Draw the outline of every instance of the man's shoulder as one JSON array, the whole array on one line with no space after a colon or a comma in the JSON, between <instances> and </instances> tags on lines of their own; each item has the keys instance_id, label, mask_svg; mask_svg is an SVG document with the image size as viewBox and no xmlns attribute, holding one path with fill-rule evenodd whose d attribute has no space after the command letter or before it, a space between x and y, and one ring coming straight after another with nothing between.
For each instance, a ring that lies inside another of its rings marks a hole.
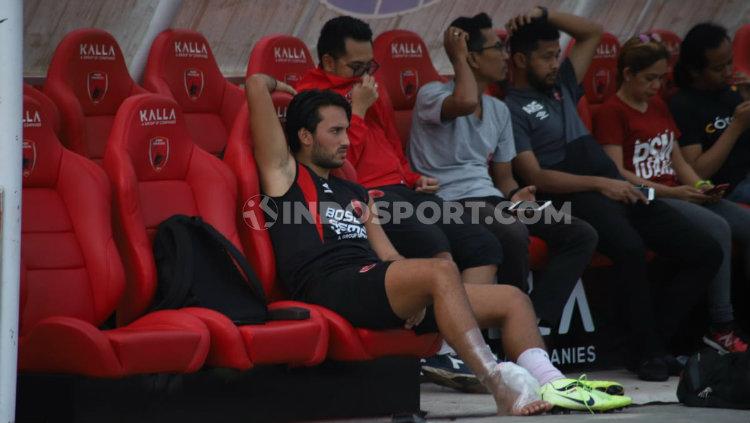
<instances>
[{"instance_id":1,"label":"man's shoulder","mask_svg":"<svg viewBox=\"0 0 750 423\"><path fill-rule=\"evenodd\" d=\"M445 82L441 81L432 81L427 83L420 88L417 95L417 102L419 102L419 99L429 95L434 95L442 93L452 93L453 88L452 85L453 85L451 81Z\"/></svg>"}]
</instances>

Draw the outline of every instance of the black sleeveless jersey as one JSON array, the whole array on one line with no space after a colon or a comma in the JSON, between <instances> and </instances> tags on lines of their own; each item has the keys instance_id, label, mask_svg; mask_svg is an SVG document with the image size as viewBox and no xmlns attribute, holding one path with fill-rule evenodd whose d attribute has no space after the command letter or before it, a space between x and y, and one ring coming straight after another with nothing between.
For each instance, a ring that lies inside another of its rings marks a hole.
<instances>
[{"instance_id":1,"label":"black sleeveless jersey","mask_svg":"<svg viewBox=\"0 0 750 423\"><path fill-rule=\"evenodd\" d=\"M368 213L367 205L369 197L367 191L360 185L332 176L327 179L321 178L305 165L297 163L295 181L282 197L270 197L275 203L277 216L272 216L266 209L266 222L274 222L269 228L276 259L277 273L282 283L294 298L309 281L324 278L331 273L349 267L365 265L379 261L369 243L363 217Z\"/></svg>"}]
</instances>

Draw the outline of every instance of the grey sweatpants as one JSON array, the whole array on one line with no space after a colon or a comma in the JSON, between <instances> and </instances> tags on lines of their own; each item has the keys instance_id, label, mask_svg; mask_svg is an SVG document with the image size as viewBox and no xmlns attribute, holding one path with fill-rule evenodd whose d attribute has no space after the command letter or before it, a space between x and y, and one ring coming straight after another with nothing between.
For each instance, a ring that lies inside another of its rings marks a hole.
<instances>
[{"instance_id":1,"label":"grey sweatpants","mask_svg":"<svg viewBox=\"0 0 750 423\"><path fill-rule=\"evenodd\" d=\"M741 258L745 264L745 280L750 280L750 210L742 207L731 201L721 199L718 203L701 205L671 198L660 198L682 214L696 226L708 231L721 246L724 254L724 259L715 277L709 286L709 311L712 323L725 323L734 319L731 301L731 277L732 239L736 240L742 246L743 254Z\"/></svg>"}]
</instances>

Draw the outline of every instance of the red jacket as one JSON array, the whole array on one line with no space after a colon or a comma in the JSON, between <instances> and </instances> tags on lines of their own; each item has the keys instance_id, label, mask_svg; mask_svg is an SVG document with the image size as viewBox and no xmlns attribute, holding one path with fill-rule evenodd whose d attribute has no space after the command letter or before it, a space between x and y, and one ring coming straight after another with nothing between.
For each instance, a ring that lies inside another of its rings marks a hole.
<instances>
[{"instance_id":1,"label":"red jacket","mask_svg":"<svg viewBox=\"0 0 750 423\"><path fill-rule=\"evenodd\" d=\"M387 185L404 184L412 189L420 175L412 171L403 152L402 144L395 125L394 113L384 89L379 87L379 98L368 110L364 119L353 114L348 132L350 147L348 151L348 159L356 169L359 183L368 189ZM318 68L306 72L302 79L295 87L299 92L312 89L331 90L351 100L351 91L355 83L359 82L361 78L343 78L326 72Z\"/></svg>"}]
</instances>

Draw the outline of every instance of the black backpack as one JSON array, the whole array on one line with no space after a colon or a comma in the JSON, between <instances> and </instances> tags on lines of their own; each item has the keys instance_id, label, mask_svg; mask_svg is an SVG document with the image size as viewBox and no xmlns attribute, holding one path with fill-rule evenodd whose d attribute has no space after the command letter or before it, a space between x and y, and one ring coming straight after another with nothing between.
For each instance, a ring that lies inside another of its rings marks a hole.
<instances>
[{"instance_id":1,"label":"black backpack","mask_svg":"<svg viewBox=\"0 0 750 423\"><path fill-rule=\"evenodd\" d=\"M158 278L158 282L152 310L175 309L191 306L204 307L218 311L230 318L236 324L259 324L269 320L303 320L309 318L309 311L303 308L292 307L269 312L261 283L242 253L218 231L199 217L190 217L183 215L174 215L159 225L153 246Z\"/></svg>"},{"instance_id":2,"label":"black backpack","mask_svg":"<svg viewBox=\"0 0 750 423\"><path fill-rule=\"evenodd\" d=\"M715 351L711 350L693 355L689 360L681 376L677 391L677 396L680 402L690 407L705 407L743 409L750 409L750 353L731 353L722 355Z\"/></svg>"}]
</instances>

